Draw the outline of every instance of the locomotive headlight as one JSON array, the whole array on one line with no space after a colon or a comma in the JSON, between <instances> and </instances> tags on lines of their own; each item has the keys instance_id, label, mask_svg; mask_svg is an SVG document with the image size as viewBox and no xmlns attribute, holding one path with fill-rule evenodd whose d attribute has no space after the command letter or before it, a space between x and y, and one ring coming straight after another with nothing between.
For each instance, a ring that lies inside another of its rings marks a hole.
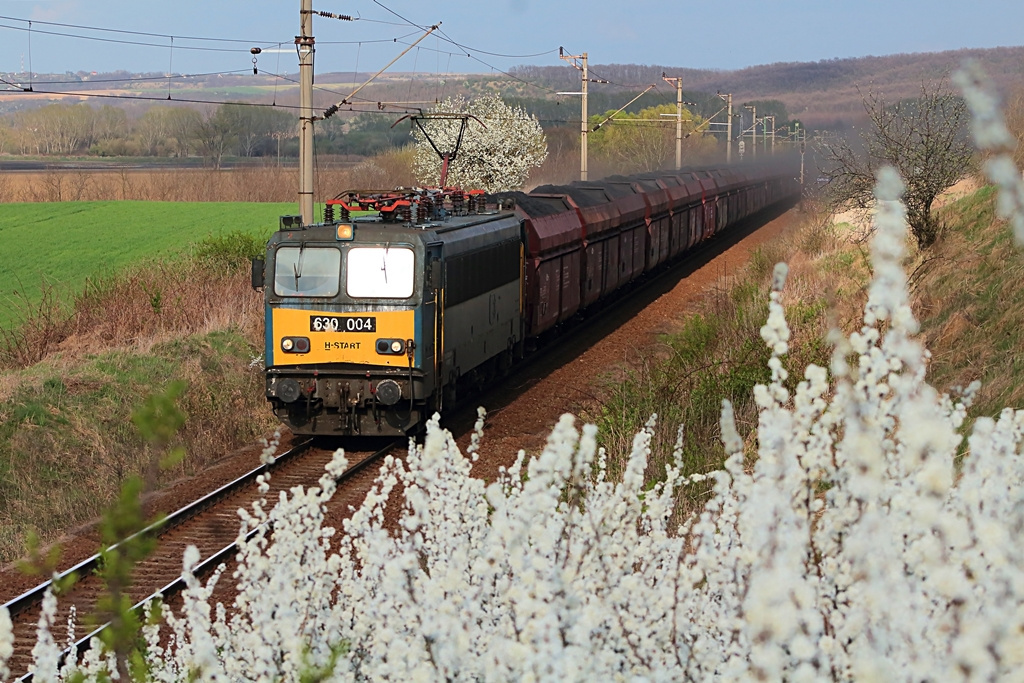
<instances>
[{"instance_id":1,"label":"locomotive headlight","mask_svg":"<svg viewBox=\"0 0 1024 683\"><path fill-rule=\"evenodd\" d=\"M393 339L384 338L376 340L375 345L376 352L381 355L397 355L403 353L406 347L404 341L400 339Z\"/></svg>"},{"instance_id":2,"label":"locomotive headlight","mask_svg":"<svg viewBox=\"0 0 1024 683\"><path fill-rule=\"evenodd\" d=\"M285 352L303 354L310 352L310 340L306 337L287 337L282 339L281 344L281 349Z\"/></svg>"}]
</instances>

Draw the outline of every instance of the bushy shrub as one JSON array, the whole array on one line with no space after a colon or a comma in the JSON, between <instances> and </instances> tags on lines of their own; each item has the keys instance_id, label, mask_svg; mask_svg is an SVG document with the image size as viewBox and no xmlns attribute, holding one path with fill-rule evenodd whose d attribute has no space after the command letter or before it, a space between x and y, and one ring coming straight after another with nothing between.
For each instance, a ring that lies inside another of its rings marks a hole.
<instances>
[{"instance_id":1,"label":"bushy shrub","mask_svg":"<svg viewBox=\"0 0 1024 683\"><path fill-rule=\"evenodd\" d=\"M241 269L248 269L251 259L264 256L268 235L260 236L238 230L234 230L225 234L207 237L198 243L195 248L195 257L200 263L223 272L231 272Z\"/></svg>"}]
</instances>

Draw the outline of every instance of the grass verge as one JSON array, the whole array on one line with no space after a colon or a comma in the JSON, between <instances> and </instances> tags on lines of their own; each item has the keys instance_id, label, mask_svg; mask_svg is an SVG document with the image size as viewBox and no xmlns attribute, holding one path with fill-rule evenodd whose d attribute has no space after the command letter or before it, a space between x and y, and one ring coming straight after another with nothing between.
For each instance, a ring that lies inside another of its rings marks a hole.
<instances>
[{"instance_id":1,"label":"grass verge","mask_svg":"<svg viewBox=\"0 0 1024 683\"><path fill-rule=\"evenodd\" d=\"M597 421L600 437L609 454L610 477L619 476L631 449L633 435L654 414L659 415L647 475L651 483L663 477L666 464L672 462L679 426L685 427L682 455L686 473L708 472L720 467L725 457L719 434L719 419L724 398L733 404L738 428L747 438L756 428L757 414L752 397L752 386L769 380L769 351L758 333L766 318L771 272L778 261L807 261L801 250L820 251L822 243L833 238L810 217L795 238L774 242L755 251L745 269L725 287L715 290L696 306L678 331L663 336L655 347L642 351L631 365L606 381L602 406L586 419ZM801 368L810 362L821 364L827 361L827 348L820 342L827 327L828 298L823 290L809 285L804 268L793 268L784 296L794 341L787 368ZM707 499L708 486L693 486L683 490L679 514L688 514Z\"/></svg>"},{"instance_id":2,"label":"grass verge","mask_svg":"<svg viewBox=\"0 0 1024 683\"><path fill-rule=\"evenodd\" d=\"M31 530L47 541L95 517L116 498L117 491L128 476L141 473L154 456L132 421L131 416L147 396L162 391L174 380L185 380L187 387L179 405L187 417L179 438L188 455L181 464L161 475L163 482L199 472L229 451L254 441L273 426L263 398L261 368L250 363L257 350L238 329L227 329L155 343L148 351L125 349L110 350L67 363L57 356L4 378L10 392L0 404L0 562L12 560L23 552L26 535Z\"/></svg>"},{"instance_id":3,"label":"grass verge","mask_svg":"<svg viewBox=\"0 0 1024 683\"><path fill-rule=\"evenodd\" d=\"M941 390L968 385L971 381L980 380L982 385L972 410L973 415L997 416L1003 406L1024 406L1024 309L1017 303L1024 283L1024 254L1014 245L1010 228L995 215L995 192L993 187L985 187L945 206L939 212L940 219L948 226L933 249L917 258L910 280L925 343L933 355L929 371L932 384Z\"/></svg>"}]
</instances>

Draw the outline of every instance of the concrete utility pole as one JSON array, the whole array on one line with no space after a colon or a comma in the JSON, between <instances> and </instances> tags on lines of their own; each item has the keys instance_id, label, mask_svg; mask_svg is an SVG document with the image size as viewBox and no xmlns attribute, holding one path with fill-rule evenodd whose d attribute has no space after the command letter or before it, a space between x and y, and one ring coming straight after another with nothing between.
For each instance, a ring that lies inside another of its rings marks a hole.
<instances>
[{"instance_id":1,"label":"concrete utility pole","mask_svg":"<svg viewBox=\"0 0 1024 683\"><path fill-rule=\"evenodd\" d=\"M727 103L727 107L726 140L727 144L726 151L726 160L727 164L731 163L732 157L732 121L733 117L732 100L733 95L730 93L726 95L722 95L721 93L716 93L719 97Z\"/></svg>"},{"instance_id":2,"label":"concrete utility pole","mask_svg":"<svg viewBox=\"0 0 1024 683\"><path fill-rule=\"evenodd\" d=\"M752 158L756 159L757 153L757 144L756 127L757 123L756 110L756 105L744 105L744 108L752 110L753 120L752 127L751 127L753 139L752 150Z\"/></svg>"},{"instance_id":3,"label":"concrete utility pole","mask_svg":"<svg viewBox=\"0 0 1024 683\"><path fill-rule=\"evenodd\" d=\"M312 32L312 0L301 0L300 19L300 35L294 38L299 60L300 94L300 115L299 160L300 170L299 199L301 218L304 226L314 223L313 170L313 125L314 119L312 105L313 66L315 47L315 41Z\"/></svg>"},{"instance_id":4,"label":"concrete utility pole","mask_svg":"<svg viewBox=\"0 0 1024 683\"><path fill-rule=\"evenodd\" d=\"M806 128L801 128L798 121L795 125L797 133L797 138L799 142L800 158L800 175L799 180L802 192L804 186L805 178L804 156L806 145Z\"/></svg>"},{"instance_id":5,"label":"concrete utility pole","mask_svg":"<svg viewBox=\"0 0 1024 683\"><path fill-rule=\"evenodd\" d=\"M771 155L774 155L775 143L775 115L765 115L762 119L764 126L766 140L765 143L767 146L767 122L770 118L772 125L771 136L770 151Z\"/></svg>"},{"instance_id":6,"label":"concrete utility pole","mask_svg":"<svg viewBox=\"0 0 1024 683\"><path fill-rule=\"evenodd\" d=\"M588 180L588 166L587 153L588 131L588 55L585 51L582 55L565 55L560 46L560 58L570 63L582 72L582 83L580 95L582 95L581 132L581 167L580 178L582 182ZM576 64L577 60L581 60L581 64Z\"/></svg>"},{"instance_id":7,"label":"concrete utility pole","mask_svg":"<svg viewBox=\"0 0 1024 683\"><path fill-rule=\"evenodd\" d=\"M676 90L676 101L677 107L676 120L676 138L675 161L675 170L681 170L682 119L682 77L667 77L663 71L662 79L669 83L674 83Z\"/></svg>"},{"instance_id":8,"label":"concrete utility pole","mask_svg":"<svg viewBox=\"0 0 1024 683\"><path fill-rule=\"evenodd\" d=\"M581 98L581 181L588 181L588 68L588 56L585 51L581 56L582 65Z\"/></svg>"}]
</instances>

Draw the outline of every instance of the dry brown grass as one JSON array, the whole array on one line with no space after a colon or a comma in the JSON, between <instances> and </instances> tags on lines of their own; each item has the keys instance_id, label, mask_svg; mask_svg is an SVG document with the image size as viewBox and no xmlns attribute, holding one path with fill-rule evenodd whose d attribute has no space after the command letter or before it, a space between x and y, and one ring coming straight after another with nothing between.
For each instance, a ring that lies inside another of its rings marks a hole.
<instances>
[{"instance_id":1,"label":"dry brown grass","mask_svg":"<svg viewBox=\"0 0 1024 683\"><path fill-rule=\"evenodd\" d=\"M1024 86L1017 86L1009 95L1004 106L1004 113L1007 125L1017 140L1017 146L1014 152L1014 160L1018 168L1024 168Z\"/></svg>"},{"instance_id":2,"label":"dry brown grass","mask_svg":"<svg viewBox=\"0 0 1024 683\"><path fill-rule=\"evenodd\" d=\"M9 202L102 201L117 200L182 201L234 201L273 202L294 200L297 192L296 172L292 169L271 166L223 171L178 169L166 171L124 169L104 171L52 168L45 171L8 173L0 187L0 201Z\"/></svg>"},{"instance_id":3,"label":"dry brown grass","mask_svg":"<svg viewBox=\"0 0 1024 683\"><path fill-rule=\"evenodd\" d=\"M126 344L139 345L167 338L207 332L218 329L235 328L244 332L254 343L258 343L262 324L262 295L252 290L245 273L238 272L225 276L212 276L194 263L174 264L161 263L91 287L76 301L66 340L75 345L84 345L74 337L92 340L88 347Z\"/></svg>"},{"instance_id":4,"label":"dry brown grass","mask_svg":"<svg viewBox=\"0 0 1024 683\"><path fill-rule=\"evenodd\" d=\"M203 334L220 329L238 329L255 345L260 345L263 313L261 295L251 289L247 273L239 271L228 274L210 272L194 261L182 260L175 263L159 262L111 278L89 282L84 292L76 297L69 312L65 312L53 289L45 288L41 303L19 316L23 322L18 327L0 329L0 367L17 368L29 367L56 353L76 357L113 348L133 348L144 351L155 343L191 334Z\"/></svg>"},{"instance_id":5,"label":"dry brown grass","mask_svg":"<svg viewBox=\"0 0 1024 683\"><path fill-rule=\"evenodd\" d=\"M213 202L285 202L297 200L298 173L295 168L269 164L264 166L219 170L199 169L143 170L125 167L111 170L81 170L53 167L44 171L5 173L0 176L0 202L112 201L119 200ZM414 185L415 181L411 174L410 150L393 150L356 164L334 162L317 165L315 200L321 202L348 188L361 187L380 189Z\"/></svg>"}]
</instances>

